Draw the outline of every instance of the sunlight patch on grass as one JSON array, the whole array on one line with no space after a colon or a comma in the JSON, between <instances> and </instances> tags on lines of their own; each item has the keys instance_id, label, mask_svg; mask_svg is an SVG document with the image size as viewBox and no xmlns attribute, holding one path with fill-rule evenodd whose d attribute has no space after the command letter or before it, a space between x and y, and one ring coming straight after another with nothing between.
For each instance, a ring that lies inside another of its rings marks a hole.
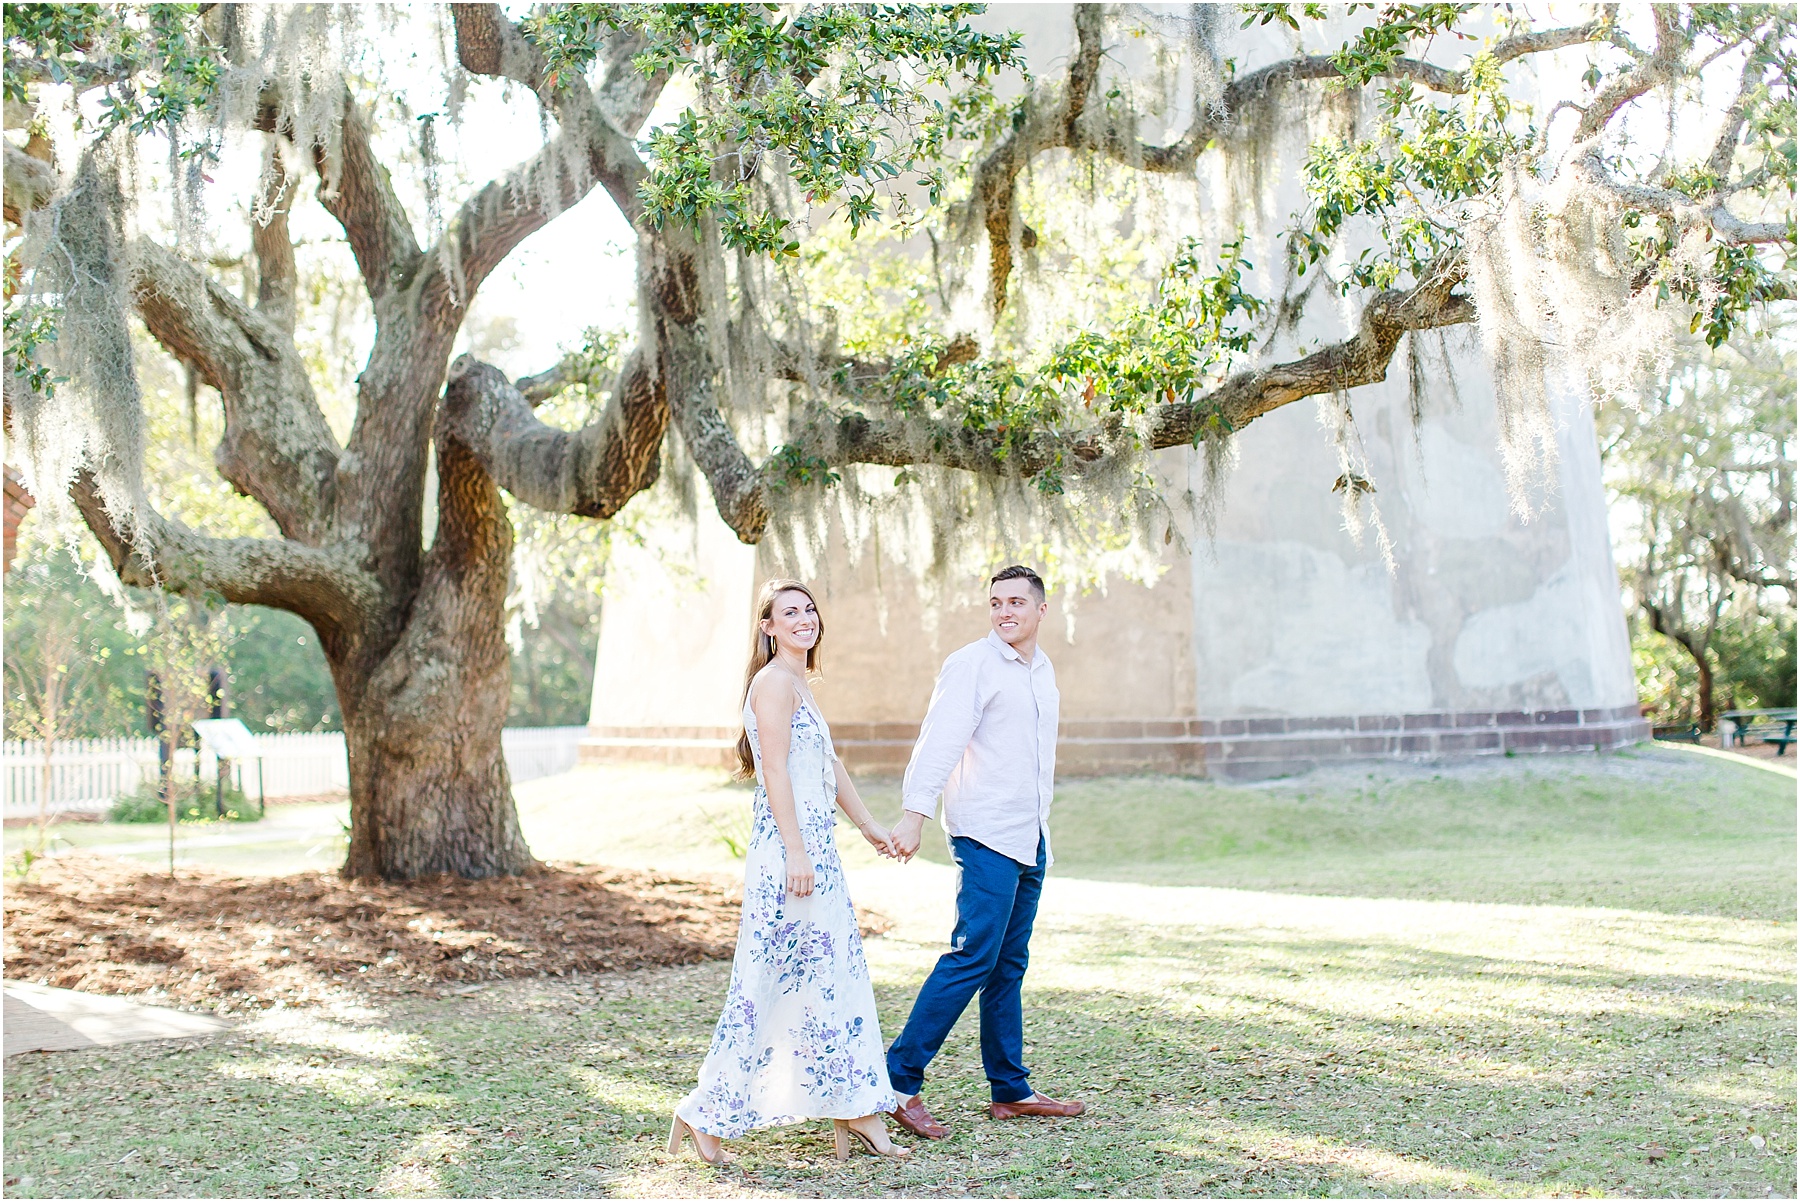
<instances>
[{"instance_id":1,"label":"sunlight patch on grass","mask_svg":"<svg viewBox=\"0 0 1800 1202\"><path fill-rule=\"evenodd\" d=\"M618 765L580 767L572 772L519 785L514 789L522 827L535 854L544 859L574 860L669 870L742 873L742 862L732 855L710 817L720 822L749 800L749 788L731 781L722 771Z\"/></svg>"},{"instance_id":2,"label":"sunlight patch on grass","mask_svg":"<svg viewBox=\"0 0 1800 1202\"><path fill-rule=\"evenodd\" d=\"M467 1136L438 1129L426 1132L408 1146L396 1161L381 1174L374 1191L383 1197L442 1197L447 1193L441 1172L443 1165L460 1163L468 1144Z\"/></svg>"},{"instance_id":3,"label":"sunlight patch on grass","mask_svg":"<svg viewBox=\"0 0 1800 1202\"><path fill-rule=\"evenodd\" d=\"M1325 1169L1344 1169L1370 1182L1424 1187L1431 1191L1466 1190L1488 1193L1499 1192L1498 1184L1486 1175L1396 1154L1391 1151L1362 1144L1343 1144L1315 1137L1296 1136L1274 1127L1243 1127L1223 1134L1222 1142L1228 1142L1236 1152L1249 1154L1259 1160L1296 1162Z\"/></svg>"},{"instance_id":4,"label":"sunlight patch on grass","mask_svg":"<svg viewBox=\"0 0 1800 1202\"><path fill-rule=\"evenodd\" d=\"M269 1012L255 1022L275 1042L286 1045L298 1045L380 1061L402 1061L417 1064L427 1061L432 1053L429 1043L417 1034L364 1025L353 1026L320 1018L312 1014L285 1009ZM369 1012L359 1016L366 1023L374 1014Z\"/></svg>"},{"instance_id":5,"label":"sunlight patch on grass","mask_svg":"<svg viewBox=\"0 0 1800 1202\"><path fill-rule=\"evenodd\" d=\"M669 1113L685 1092L649 1084L627 1073L616 1073L589 1067L574 1066L567 1070L567 1076L593 1101L621 1112Z\"/></svg>"},{"instance_id":6,"label":"sunlight patch on grass","mask_svg":"<svg viewBox=\"0 0 1800 1202\"><path fill-rule=\"evenodd\" d=\"M347 1105L369 1105L388 1103L422 1107L447 1105L447 1100L440 1095L405 1094L397 1092L395 1079L388 1073L376 1073L354 1067L311 1064L280 1057L268 1057L223 1065L217 1071L221 1078L244 1081L253 1080L265 1081L287 1089L308 1089Z\"/></svg>"},{"instance_id":7,"label":"sunlight patch on grass","mask_svg":"<svg viewBox=\"0 0 1800 1202\"><path fill-rule=\"evenodd\" d=\"M1764 1107L1771 1090L1780 1088L1782 1078L1793 1079L1792 1065L1782 1068L1775 1068L1768 1074L1776 1079L1770 1083L1757 1079L1763 1074L1749 1073L1727 1074L1719 1072L1699 1075L1688 1083L1687 1090L1697 1101L1705 1101L1722 1107L1742 1109Z\"/></svg>"}]
</instances>

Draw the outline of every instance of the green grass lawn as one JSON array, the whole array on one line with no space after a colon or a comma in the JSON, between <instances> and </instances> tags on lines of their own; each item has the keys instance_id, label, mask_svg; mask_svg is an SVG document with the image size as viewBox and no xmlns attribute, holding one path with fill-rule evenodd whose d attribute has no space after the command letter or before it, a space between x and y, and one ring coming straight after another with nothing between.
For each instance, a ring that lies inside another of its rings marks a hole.
<instances>
[{"instance_id":1,"label":"green grass lawn","mask_svg":"<svg viewBox=\"0 0 1800 1202\"><path fill-rule=\"evenodd\" d=\"M1434 769L1343 769L1261 787L1235 787L1183 779L1092 781L1059 791L1054 821L1059 872L1096 879L1382 897L1615 907L1795 919L1794 778L1654 745L1608 755L1573 758L1494 760Z\"/></svg>"},{"instance_id":2,"label":"green grass lawn","mask_svg":"<svg viewBox=\"0 0 1800 1202\"><path fill-rule=\"evenodd\" d=\"M346 801L337 803L271 804L263 820L244 822L222 821L177 824L175 835L176 864L212 867L243 874L266 875L334 868L343 861L349 808ZM4 831L5 855L15 867L23 849L102 851L153 866L167 866L169 829L166 824L66 821L51 824L41 835L35 825L8 826Z\"/></svg>"},{"instance_id":3,"label":"green grass lawn","mask_svg":"<svg viewBox=\"0 0 1800 1202\"><path fill-rule=\"evenodd\" d=\"M981 1196L1508 1195L1793 1196L1795 1191L1794 777L1660 748L1607 756L1501 761L1452 769L1381 768L1246 787L1167 779L1100 780L1058 786L1056 852L1027 982L1027 1058L1042 1089L1088 1099L1090 1115L1066 1122L988 1122L973 1015L951 1036L926 1092L954 1134L901 1167L860 1156L839 1167L822 1124L758 1133L735 1144L745 1159L724 1173L659 1152L669 1107L691 1086L729 976L728 964L494 986L466 996L264 1014L217 1040L14 1057L6 1066L7 1195L906 1195ZM733 869L726 842L746 803L744 790L698 772L592 769L519 787L522 819L539 855L684 871ZM897 922L868 948L885 1030L896 1032L949 927L952 878L935 838L911 866L886 865L843 839L858 899ZM866 791L879 812L894 807L895 786L875 781Z\"/></svg>"}]
</instances>

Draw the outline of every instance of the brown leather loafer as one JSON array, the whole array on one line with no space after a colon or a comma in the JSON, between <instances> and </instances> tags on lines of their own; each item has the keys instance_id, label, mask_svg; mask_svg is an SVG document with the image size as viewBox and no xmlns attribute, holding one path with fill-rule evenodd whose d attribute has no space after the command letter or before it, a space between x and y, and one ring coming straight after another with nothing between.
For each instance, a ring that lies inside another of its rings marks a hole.
<instances>
[{"instance_id":1,"label":"brown leather loafer","mask_svg":"<svg viewBox=\"0 0 1800 1202\"><path fill-rule=\"evenodd\" d=\"M947 1138L949 1130L932 1117L924 1105L921 1097L915 1097L889 1113L891 1118L902 1127L917 1136L933 1140Z\"/></svg>"},{"instance_id":2,"label":"brown leather loafer","mask_svg":"<svg viewBox=\"0 0 1800 1202\"><path fill-rule=\"evenodd\" d=\"M1069 1118L1078 1116L1085 1112L1085 1104L1080 1101L1060 1101L1035 1092L1030 1098L1021 1101L1004 1103L1000 1102L991 1103L989 1107L990 1118L1000 1120L1031 1116Z\"/></svg>"}]
</instances>

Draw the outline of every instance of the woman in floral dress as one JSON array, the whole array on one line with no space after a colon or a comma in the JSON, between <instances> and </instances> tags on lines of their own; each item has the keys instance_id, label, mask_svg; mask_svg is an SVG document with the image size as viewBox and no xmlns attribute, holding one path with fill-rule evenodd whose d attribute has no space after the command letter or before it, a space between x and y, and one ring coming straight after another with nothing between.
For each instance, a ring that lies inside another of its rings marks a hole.
<instances>
[{"instance_id":1,"label":"woman in floral dress","mask_svg":"<svg viewBox=\"0 0 1800 1202\"><path fill-rule=\"evenodd\" d=\"M852 1139L873 1153L899 1157L909 1152L888 1139L884 1117L894 1106L874 998L857 923L834 838L834 801L879 852L894 855L887 830L873 820L832 748L830 733L807 684L822 639L823 623L811 593L799 582L778 579L765 585L759 599L755 644L746 677L745 732L737 748L742 771L757 778L739 938L726 1001L695 1089L677 1106L668 1143L672 1154L690 1137L703 1161L719 1165L733 1158L720 1143L759 1128L832 1118L838 1157L847 1157Z\"/></svg>"}]
</instances>

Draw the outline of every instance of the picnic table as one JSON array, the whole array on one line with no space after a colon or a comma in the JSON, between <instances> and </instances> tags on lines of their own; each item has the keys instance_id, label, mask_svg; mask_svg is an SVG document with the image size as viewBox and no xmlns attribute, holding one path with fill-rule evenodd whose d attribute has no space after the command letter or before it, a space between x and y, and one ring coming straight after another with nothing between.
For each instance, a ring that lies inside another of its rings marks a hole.
<instances>
[{"instance_id":1,"label":"picnic table","mask_svg":"<svg viewBox=\"0 0 1800 1202\"><path fill-rule=\"evenodd\" d=\"M1743 744L1747 739L1756 738L1764 743L1776 745L1778 756L1785 755L1787 747L1794 742L1796 721L1796 708L1727 711L1720 716L1730 727L1721 726L1721 744L1725 747Z\"/></svg>"}]
</instances>

